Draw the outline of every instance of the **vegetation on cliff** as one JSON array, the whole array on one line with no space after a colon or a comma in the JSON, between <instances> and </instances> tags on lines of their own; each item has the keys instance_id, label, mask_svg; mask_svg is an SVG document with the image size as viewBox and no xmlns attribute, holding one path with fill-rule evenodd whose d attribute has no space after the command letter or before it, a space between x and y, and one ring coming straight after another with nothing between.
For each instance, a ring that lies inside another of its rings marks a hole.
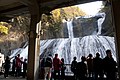
<instances>
[{"instance_id":1,"label":"vegetation on cliff","mask_svg":"<svg viewBox=\"0 0 120 80\"><path fill-rule=\"evenodd\" d=\"M27 15L21 15L23 16L18 16L12 19L10 23L4 22L0 22L0 38L1 36L0 41L0 46L1 44L0 48L2 53L9 55L12 53L10 53L11 51L12 50L23 46L21 45L26 42L27 40L28 42L28 35L27 34L29 33L27 33L29 30L30 21L30 17Z\"/></svg>"},{"instance_id":2,"label":"vegetation on cliff","mask_svg":"<svg viewBox=\"0 0 120 80\"><path fill-rule=\"evenodd\" d=\"M80 16L85 16L86 15L81 9L76 6L70 6L72 7L68 7L57 9L56 9L50 12L51 14L52 15L47 15L43 14L42 19L42 29L44 34L41 36L41 39L53 38L57 38L61 36L62 35L61 31L62 29L61 25L63 20L67 20L66 21L70 19L74 19L72 18Z\"/></svg>"},{"instance_id":3,"label":"vegetation on cliff","mask_svg":"<svg viewBox=\"0 0 120 80\"><path fill-rule=\"evenodd\" d=\"M3 35L7 35L9 30L10 27L11 29L11 25L10 25L6 22L0 22L0 36Z\"/></svg>"}]
</instances>

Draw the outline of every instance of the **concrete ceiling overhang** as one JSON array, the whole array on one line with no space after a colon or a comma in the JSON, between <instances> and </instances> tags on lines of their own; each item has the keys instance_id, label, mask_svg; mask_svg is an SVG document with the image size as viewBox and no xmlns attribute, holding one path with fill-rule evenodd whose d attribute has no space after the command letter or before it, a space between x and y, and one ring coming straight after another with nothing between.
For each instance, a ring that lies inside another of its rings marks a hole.
<instances>
[{"instance_id":1,"label":"concrete ceiling overhang","mask_svg":"<svg viewBox=\"0 0 120 80\"><path fill-rule=\"evenodd\" d=\"M29 1L31 0L0 0L0 18L1 16L6 18L7 19L17 16L21 15L22 14L29 14L28 5L33 3ZM80 4L91 2L96 1L103 1L101 0L37 0L38 4L39 4L40 10L42 13L48 13L53 10L59 8L70 6Z\"/></svg>"}]
</instances>

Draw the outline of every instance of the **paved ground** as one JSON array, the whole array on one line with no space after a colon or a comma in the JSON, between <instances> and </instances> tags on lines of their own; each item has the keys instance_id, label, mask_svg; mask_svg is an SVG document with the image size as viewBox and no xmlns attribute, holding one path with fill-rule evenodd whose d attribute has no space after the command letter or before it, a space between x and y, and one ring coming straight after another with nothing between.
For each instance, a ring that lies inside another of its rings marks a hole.
<instances>
[{"instance_id":1,"label":"paved ground","mask_svg":"<svg viewBox=\"0 0 120 80\"><path fill-rule=\"evenodd\" d=\"M27 80L25 78L19 77L14 77L10 76L6 78L5 79L3 75L0 75L0 80ZM71 76L66 76L66 79L64 80L73 80L73 77ZM92 78L87 78L87 80L95 80ZM37 79L40 80L45 80L43 79ZM105 78L102 80L107 80ZM118 78L117 80L119 80ZM53 80L53 79L52 78L52 80ZM98 78L98 80L99 80L99 79Z\"/></svg>"},{"instance_id":2,"label":"paved ground","mask_svg":"<svg viewBox=\"0 0 120 80\"><path fill-rule=\"evenodd\" d=\"M5 79L3 75L0 75L0 80L27 80L25 78L19 77L15 77L9 76L6 78Z\"/></svg>"}]
</instances>

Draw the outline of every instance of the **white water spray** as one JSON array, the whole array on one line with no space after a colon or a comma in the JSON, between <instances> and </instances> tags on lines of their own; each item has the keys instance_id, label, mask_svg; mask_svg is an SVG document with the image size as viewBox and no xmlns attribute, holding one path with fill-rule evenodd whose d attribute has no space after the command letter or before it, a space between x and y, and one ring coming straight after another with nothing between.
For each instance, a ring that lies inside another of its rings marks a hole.
<instances>
[{"instance_id":1,"label":"white water spray","mask_svg":"<svg viewBox=\"0 0 120 80\"><path fill-rule=\"evenodd\" d=\"M67 26L69 38L74 38L73 29L72 21L68 21L67 24Z\"/></svg>"},{"instance_id":2,"label":"white water spray","mask_svg":"<svg viewBox=\"0 0 120 80\"><path fill-rule=\"evenodd\" d=\"M100 16L100 18L98 20L98 30L97 35L101 35L102 23L104 22L106 14L104 13L100 13L96 16Z\"/></svg>"}]
</instances>

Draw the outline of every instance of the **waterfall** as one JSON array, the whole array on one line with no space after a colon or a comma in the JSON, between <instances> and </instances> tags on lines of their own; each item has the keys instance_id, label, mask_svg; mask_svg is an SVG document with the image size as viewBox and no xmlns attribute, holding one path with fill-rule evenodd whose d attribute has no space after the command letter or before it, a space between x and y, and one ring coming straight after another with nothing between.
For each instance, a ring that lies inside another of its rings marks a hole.
<instances>
[{"instance_id":1,"label":"waterfall","mask_svg":"<svg viewBox=\"0 0 120 80\"><path fill-rule=\"evenodd\" d=\"M104 13L98 13L100 14L96 15L100 17L97 22L98 22L98 30L97 35L100 35L101 34L102 24L104 22L106 14Z\"/></svg>"},{"instance_id":2,"label":"waterfall","mask_svg":"<svg viewBox=\"0 0 120 80\"><path fill-rule=\"evenodd\" d=\"M104 13L100 13L96 16L101 17L98 20L98 30L97 35L93 35L83 37L75 38L74 38L73 34L74 36L73 29L72 20L67 22L67 26L68 30L69 38L53 39L45 40L41 40L40 43L40 52L42 53L40 53L42 57L44 57L48 56L49 53L53 55L53 57L55 53L58 53L59 54L59 58L63 58L65 59L65 63L70 64L74 56L77 56L77 60L80 61L81 56L86 56L90 53L94 55L92 56L95 56L96 52L100 52L102 58L104 58L106 54L105 53L106 50L109 49L112 51L114 59L116 60L116 54L115 50L114 37L102 36L98 36L100 33L101 35L101 29L103 21L104 23L105 18L105 14ZM28 50L26 48L28 48L28 46L24 49L21 49L13 50L13 55L12 53L11 57L14 56L15 56L17 50L19 50L19 52L23 57L27 58Z\"/></svg>"},{"instance_id":3,"label":"waterfall","mask_svg":"<svg viewBox=\"0 0 120 80\"><path fill-rule=\"evenodd\" d=\"M68 21L67 24L67 26L69 38L74 38L73 29L72 21Z\"/></svg>"},{"instance_id":4,"label":"waterfall","mask_svg":"<svg viewBox=\"0 0 120 80\"><path fill-rule=\"evenodd\" d=\"M63 58L65 59L65 64L71 64L72 61L75 56L77 57L77 61L81 61L81 56L83 56L87 57L90 52L95 58L95 55L98 51L100 54L101 58L104 58L106 56L106 52L104 52L108 49L110 49L112 53L114 59L116 62L116 57L115 44L114 37L104 36L100 36L101 32L102 24L104 22L105 18L105 14L99 14L100 17L102 17L98 19L98 30L97 35L91 35L82 37L74 38L73 28L72 21L68 21L67 24L68 31L69 37L70 38L61 38L57 39L41 40L40 43L40 52L41 58L46 57L49 55L47 54L52 54L54 58L54 54L58 53L58 56L60 59ZM20 51L22 52L20 53L23 58L27 58L28 54L28 46ZM14 54L10 56L12 57L15 56L16 53L13 53ZM70 71L70 68L67 68L67 71ZM14 52L16 51L15 49Z\"/></svg>"},{"instance_id":5,"label":"waterfall","mask_svg":"<svg viewBox=\"0 0 120 80\"><path fill-rule=\"evenodd\" d=\"M40 46L41 57L46 56L50 53L51 54L54 56L55 53L58 53L59 54L59 58L63 58L65 59L65 63L70 64L74 56L77 56L77 60L80 61L81 56L86 56L90 53L93 54L94 57L97 51L98 52L101 54L101 58L104 58L106 55L105 51L108 49L110 49L112 52L113 57L116 61L116 54L114 41L114 37L103 36L91 35L92 36L87 36L79 38L71 38L73 39L69 38L65 39L64 38L58 39L42 40L40 42L41 45ZM24 49L22 49L21 56L24 56L22 57L27 58L28 50L28 46ZM11 57L15 55L14 53ZM45 51L46 49L46 53Z\"/></svg>"}]
</instances>

